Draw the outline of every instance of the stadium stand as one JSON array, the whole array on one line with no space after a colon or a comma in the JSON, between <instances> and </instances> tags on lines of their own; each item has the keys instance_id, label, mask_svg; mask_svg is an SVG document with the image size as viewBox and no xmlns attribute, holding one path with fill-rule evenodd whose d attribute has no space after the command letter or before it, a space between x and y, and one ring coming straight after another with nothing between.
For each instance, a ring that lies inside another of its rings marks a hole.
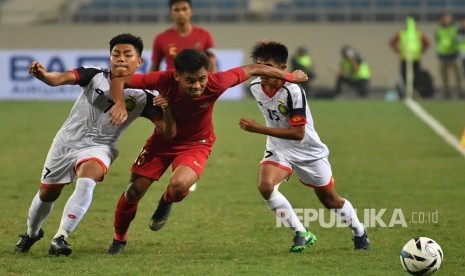
<instances>
[{"instance_id":1,"label":"stadium stand","mask_svg":"<svg viewBox=\"0 0 465 276\"><path fill-rule=\"evenodd\" d=\"M195 12L194 21L209 22L263 21L329 21L333 22L360 21L394 21L403 20L406 15L413 15L423 21L436 21L443 10L450 10L458 17L465 16L465 0L336 0L276 0L272 1L252 0L194 0L193 5ZM123 21L127 22L162 21L169 21L166 15L167 5L164 1L144 0L92 0L78 6L73 13L72 20L76 22L112 22ZM252 9L255 1L260 1L269 7L263 8L264 12L260 13Z\"/></svg>"},{"instance_id":2,"label":"stadium stand","mask_svg":"<svg viewBox=\"0 0 465 276\"><path fill-rule=\"evenodd\" d=\"M456 18L465 17L465 0L193 0L194 12L193 22L226 22L259 21L312 22L316 21L333 22L388 21L401 21L408 15L414 15L418 21L437 21L441 13L445 10L450 11ZM55 3L60 7L49 8L51 12L43 12L40 14L55 14L57 22L95 22L99 23L116 22L169 22L168 5L166 0L86 0L64 1L55 0L47 1L48 5L42 5L42 9ZM26 2L30 0L0 0L0 18L8 17L8 15L21 13L20 6L14 3ZM41 22L41 17L31 20L36 23ZM52 20L49 15L47 21ZM56 9L60 11L57 15ZM2 8L8 6L8 9Z\"/></svg>"}]
</instances>

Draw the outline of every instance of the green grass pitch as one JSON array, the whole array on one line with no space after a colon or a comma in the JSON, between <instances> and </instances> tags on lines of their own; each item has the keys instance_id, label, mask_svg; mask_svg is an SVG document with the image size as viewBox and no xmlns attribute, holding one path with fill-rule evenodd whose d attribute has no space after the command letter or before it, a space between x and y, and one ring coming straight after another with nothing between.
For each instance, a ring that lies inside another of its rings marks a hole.
<instances>
[{"instance_id":1,"label":"green grass pitch","mask_svg":"<svg viewBox=\"0 0 465 276\"><path fill-rule=\"evenodd\" d=\"M360 215L365 210L386 211L381 218L388 225L395 210L401 210L407 225L375 226L367 228L373 248L367 252L354 252L350 231L340 227L325 228L318 221L310 223L309 229L319 237L317 243L301 253L293 254L288 251L293 234L285 228L277 228L275 218L265 205L256 188L257 169L264 150L265 136L243 132L237 124L242 115L263 121L254 101L246 100L241 102L218 102L215 108L214 118L217 141L198 189L174 207L167 225L159 232L149 231L148 222L159 198L166 187L168 172L159 182L154 184L140 203L138 213L129 231L126 252L119 256L108 256L104 254L112 238L114 209L120 195L127 185L130 165L153 129L151 123L142 119L135 122L119 142L120 156L111 167L103 183L97 184L91 208L69 240L74 252L68 257L49 257L47 252L50 240L58 227L63 207L75 185L65 188L44 226L45 236L25 255L13 255L13 248L20 234L25 232L28 208L37 189L44 159L52 139L69 113L72 102L0 102L0 185L1 189L0 212L0 275L239 275L405 275L399 261L400 248L413 236L426 236L434 239L443 247L445 259L437 275L463 275L465 236L463 232L465 213L463 209L465 174L465 159L418 119L401 102L391 103L379 101L314 101L310 103L317 130L328 147L338 192L350 200ZM423 107L436 117L458 138L465 127L465 109L462 102L438 102L421 102ZM296 208L323 209L312 190L301 185L294 176L280 188ZM437 214L438 222L427 221L430 214ZM419 214L426 216L421 224Z\"/></svg>"}]
</instances>

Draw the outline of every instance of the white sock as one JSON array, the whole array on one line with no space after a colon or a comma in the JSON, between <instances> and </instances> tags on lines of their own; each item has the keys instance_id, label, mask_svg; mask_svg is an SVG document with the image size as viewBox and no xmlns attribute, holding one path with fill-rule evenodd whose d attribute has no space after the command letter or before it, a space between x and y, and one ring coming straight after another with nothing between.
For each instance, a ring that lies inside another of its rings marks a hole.
<instances>
[{"instance_id":1,"label":"white sock","mask_svg":"<svg viewBox=\"0 0 465 276\"><path fill-rule=\"evenodd\" d=\"M51 212L54 206L54 202L45 202L41 200L39 195L40 191L34 197L29 210L27 222L28 230L27 228L27 233L29 237L36 237L45 220Z\"/></svg>"},{"instance_id":2,"label":"white sock","mask_svg":"<svg viewBox=\"0 0 465 276\"><path fill-rule=\"evenodd\" d=\"M346 199L344 199L345 202L341 209L331 209L331 211L335 212L342 220L345 223L350 227L354 236L358 236L358 237L363 235L365 230L363 224L361 224L353 207L351 203Z\"/></svg>"},{"instance_id":3,"label":"white sock","mask_svg":"<svg viewBox=\"0 0 465 276\"><path fill-rule=\"evenodd\" d=\"M76 228L80 221L87 211L92 201L93 191L95 187L96 183L93 179L87 178L78 178L76 182L76 186L73 193L70 197L65 205L61 221L60 226L54 238L63 235L67 238L72 231Z\"/></svg>"},{"instance_id":4,"label":"white sock","mask_svg":"<svg viewBox=\"0 0 465 276\"><path fill-rule=\"evenodd\" d=\"M278 189L275 189L268 200L265 201L269 209L274 212L277 217L282 221L284 225L294 231L307 232L307 231L293 210L291 205L287 199L280 193Z\"/></svg>"}]
</instances>

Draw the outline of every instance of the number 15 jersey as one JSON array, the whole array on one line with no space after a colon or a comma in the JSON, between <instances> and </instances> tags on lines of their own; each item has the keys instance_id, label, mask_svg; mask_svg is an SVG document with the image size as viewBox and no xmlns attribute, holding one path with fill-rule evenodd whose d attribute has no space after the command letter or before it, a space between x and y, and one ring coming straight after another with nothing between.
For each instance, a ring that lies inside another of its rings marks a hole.
<instances>
[{"instance_id":1,"label":"number 15 jersey","mask_svg":"<svg viewBox=\"0 0 465 276\"><path fill-rule=\"evenodd\" d=\"M320 139L314 127L313 119L303 89L297 84L286 82L274 94L266 93L260 83L260 78L255 78L250 85L250 91L257 101L258 106L264 117L266 122L266 126L270 128L289 128L293 126L305 125L305 134L303 140L292 140L279 138L271 136L267 136L266 148L270 151L275 151L292 160L307 161L314 161L328 156L329 152L328 148Z\"/></svg>"}]
</instances>

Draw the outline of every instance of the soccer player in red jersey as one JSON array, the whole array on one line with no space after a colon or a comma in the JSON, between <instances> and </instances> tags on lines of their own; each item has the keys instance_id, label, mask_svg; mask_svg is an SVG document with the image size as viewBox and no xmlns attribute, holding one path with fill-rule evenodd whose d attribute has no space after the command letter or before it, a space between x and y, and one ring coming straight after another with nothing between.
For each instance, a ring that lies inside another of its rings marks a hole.
<instances>
[{"instance_id":1,"label":"soccer player in red jersey","mask_svg":"<svg viewBox=\"0 0 465 276\"><path fill-rule=\"evenodd\" d=\"M174 26L158 34L153 41L152 56L152 63L150 71L159 71L162 60L165 61L167 70L174 69L174 58L182 50L191 48L200 50L205 52L209 58L209 72L216 72L216 61L214 51L214 42L210 32L200 27L191 24L191 18L193 14L191 0L169 0L170 15L174 24Z\"/></svg>"},{"instance_id":2,"label":"soccer player in red jersey","mask_svg":"<svg viewBox=\"0 0 465 276\"><path fill-rule=\"evenodd\" d=\"M152 72L147 74L138 74L132 77L113 78L111 85L111 94L115 104L110 111L111 122L116 125L123 123L127 117L122 96L123 87L151 89L159 91L161 95L168 99L173 118L176 122L177 133L173 139L169 140L161 136L157 128L147 141L131 169L132 173L129 186L121 196L116 207L114 224L115 230L113 242L108 249L107 253L112 254L122 253L126 244L126 236L130 223L134 219L139 201L153 182L159 179L171 164L173 171L166 191L159 200L158 206L150 220L149 227L155 231L161 229L167 221L171 209L172 203L181 201L188 195L190 187L201 177L216 138L213 130L212 117L214 103L227 89L243 82L253 76L263 76L282 79L292 82L302 82L308 79L306 74L299 70L290 73L262 64L251 64L221 72L213 73L208 72L209 61L207 55L202 51L194 49L185 49L177 55L174 62L176 70Z\"/></svg>"}]
</instances>

